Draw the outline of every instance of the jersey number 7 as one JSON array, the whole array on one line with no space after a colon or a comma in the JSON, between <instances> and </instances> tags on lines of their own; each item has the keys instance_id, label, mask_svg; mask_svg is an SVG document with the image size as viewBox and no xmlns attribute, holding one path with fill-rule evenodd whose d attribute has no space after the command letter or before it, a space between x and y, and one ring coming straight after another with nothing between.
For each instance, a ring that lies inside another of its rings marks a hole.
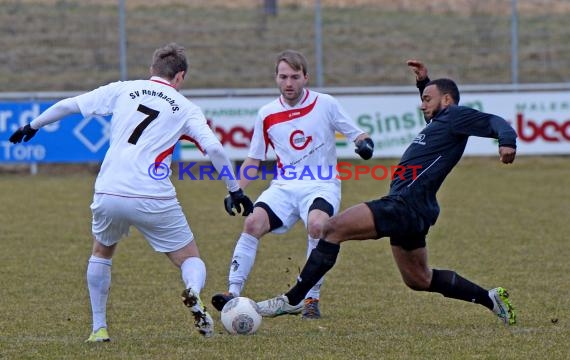
<instances>
[{"instance_id":1,"label":"jersey number 7","mask_svg":"<svg viewBox=\"0 0 570 360\"><path fill-rule=\"evenodd\" d=\"M140 123L139 123L127 141L132 144L136 144L146 127L154 120L159 116L159 112L144 105L140 104L136 110L147 115L149 115Z\"/></svg>"}]
</instances>

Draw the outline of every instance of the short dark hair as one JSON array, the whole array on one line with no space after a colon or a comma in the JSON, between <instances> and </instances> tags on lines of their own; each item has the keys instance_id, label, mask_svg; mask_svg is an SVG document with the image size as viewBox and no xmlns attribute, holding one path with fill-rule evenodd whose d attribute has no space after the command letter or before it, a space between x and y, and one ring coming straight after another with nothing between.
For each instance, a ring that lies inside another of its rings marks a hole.
<instances>
[{"instance_id":1,"label":"short dark hair","mask_svg":"<svg viewBox=\"0 0 570 360\"><path fill-rule=\"evenodd\" d=\"M426 84L426 87L430 85L435 85L440 93L443 95L445 94L449 94L453 100L456 105L458 105L460 100L460 94L458 88L456 84L453 80L446 78L441 78L439 79L432 80Z\"/></svg>"},{"instance_id":2,"label":"short dark hair","mask_svg":"<svg viewBox=\"0 0 570 360\"><path fill-rule=\"evenodd\" d=\"M160 48L156 49L153 55L152 64L151 66L153 75L159 76L168 79L173 79L178 72L182 71L186 72L188 68L187 57L186 59L185 49L181 46L175 43L170 43Z\"/></svg>"},{"instance_id":3,"label":"short dark hair","mask_svg":"<svg viewBox=\"0 0 570 360\"><path fill-rule=\"evenodd\" d=\"M304 76L306 76L308 72L307 60L302 53L294 50L285 50L278 54L276 58L275 65L275 73L278 74L278 67L281 61L286 62L290 67L296 71L302 70Z\"/></svg>"}]
</instances>

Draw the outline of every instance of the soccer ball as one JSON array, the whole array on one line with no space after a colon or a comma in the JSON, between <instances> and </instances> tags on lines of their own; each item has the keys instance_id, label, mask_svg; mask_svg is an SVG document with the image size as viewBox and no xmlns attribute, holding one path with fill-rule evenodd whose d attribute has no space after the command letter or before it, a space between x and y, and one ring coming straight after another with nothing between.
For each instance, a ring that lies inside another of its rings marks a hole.
<instances>
[{"instance_id":1,"label":"soccer ball","mask_svg":"<svg viewBox=\"0 0 570 360\"><path fill-rule=\"evenodd\" d=\"M247 335L255 333L261 324L262 320L262 317L259 313L257 303L246 297L236 297L227 302L223 308L221 314L221 321L226 331L231 334Z\"/></svg>"}]
</instances>

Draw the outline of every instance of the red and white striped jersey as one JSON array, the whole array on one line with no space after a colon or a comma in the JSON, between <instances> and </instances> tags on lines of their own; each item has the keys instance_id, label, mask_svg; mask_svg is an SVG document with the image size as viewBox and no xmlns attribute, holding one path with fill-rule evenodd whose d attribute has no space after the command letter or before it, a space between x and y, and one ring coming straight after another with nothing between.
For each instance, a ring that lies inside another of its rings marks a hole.
<instances>
[{"instance_id":1,"label":"red and white striped jersey","mask_svg":"<svg viewBox=\"0 0 570 360\"><path fill-rule=\"evenodd\" d=\"M82 116L112 114L110 129L110 146L105 156L95 184L95 192L134 197L167 198L175 197L176 193L169 177L156 181L149 173L154 163L162 163L170 167L171 157L174 147L181 137L188 136L195 140L203 149L219 141L210 128L200 108L191 102L182 95L165 80L159 77L152 77L148 80L139 80L114 82L76 97ZM164 166L161 171L166 171Z\"/></svg>"},{"instance_id":2,"label":"red and white striped jersey","mask_svg":"<svg viewBox=\"0 0 570 360\"><path fill-rule=\"evenodd\" d=\"M258 112L248 157L265 161L268 147L272 146L277 157L277 163L280 173L291 179L301 171L310 171L313 175L322 174L328 175L333 170L333 180L337 175L336 168L337 161L335 131L343 134L351 141L364 132L353 121L335 98L329 95L305 89L302 99L298 104L293 107L288 106L281 97L262 107Z\"/></svg>"}]
</instances>

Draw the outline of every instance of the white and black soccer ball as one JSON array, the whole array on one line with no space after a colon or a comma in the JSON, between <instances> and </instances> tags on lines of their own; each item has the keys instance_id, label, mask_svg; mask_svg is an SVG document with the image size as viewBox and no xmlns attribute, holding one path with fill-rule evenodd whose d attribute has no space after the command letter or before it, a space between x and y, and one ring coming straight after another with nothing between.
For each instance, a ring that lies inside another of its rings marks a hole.
<instances>
[{"instance_id":1,"label":"white and black soccer ball","mask_svg":"<svg viewBox=\"0 0 570 360\"><path fill-rule=\"evenodd\" d=\"M256 333L262 321L262 317L259 312L257 303L246 297L237 297L230 300L223 308L221 314L221 321L226 331L231 334L247 335Z\"/></svg>"}]
</instances>

